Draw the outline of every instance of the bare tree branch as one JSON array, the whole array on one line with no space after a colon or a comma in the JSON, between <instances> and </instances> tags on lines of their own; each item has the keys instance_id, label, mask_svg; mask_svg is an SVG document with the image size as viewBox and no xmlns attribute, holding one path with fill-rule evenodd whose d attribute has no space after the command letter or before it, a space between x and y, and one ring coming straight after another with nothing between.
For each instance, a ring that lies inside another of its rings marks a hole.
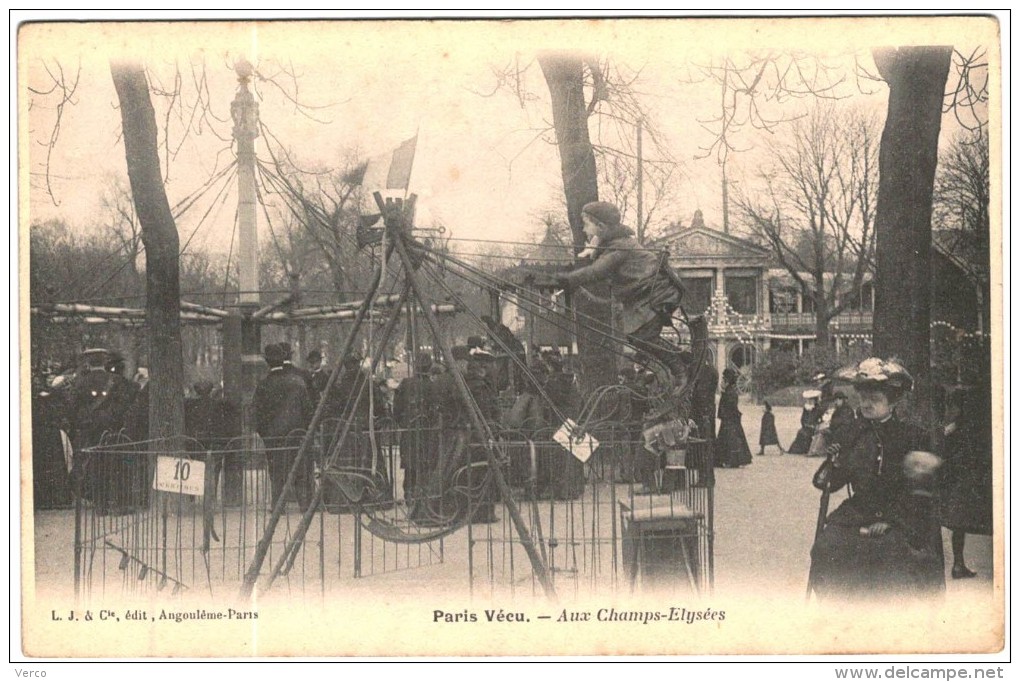
<instances>
[{"instance_id":1,"label":"bare tree branch","mask_svg":"<svg viewBox=\"0 0 1020 682\"><path fill-rule=\"evenodd\" d=\"M37 96L46 98L54 94L58 96L58 102L54 105L55 113L55 120L50 132L48 141L39 143L46 146L45 175L45 185L48 196L55 206L61 205L54 194L51 181L52 155L59 139L65 108L69 104L73 106L77 103L74 98L80 81L81 71L81 65L79 60L73 79L68 79L61 64L57 61L52 67L45 62L41 62L50 80L50 85L48 89L29 87L30 92ZM30 106L35 104L33 99Z\"/></svg>"},{"instance_id":2,"label":"bare tree branch","mask_svg":"<svg viewBox=\"0 0 1020 682\"><path fill-rule=\"evenodd\" d=\"M790 125L788 134L769 145L774 164L759 173L767 189L763 196L738 195L734 203L769 245L777 261L788 273L804 294L814 300L817 320L816 333L819 343L827 342L829 322L849 306L852 298L844 294L860 291L874 248L874 199L878 182L877 171L878 138L876 122L856 111L839 111L830 104L818 103L807 117Z\"/></svg>"}]
</instances>

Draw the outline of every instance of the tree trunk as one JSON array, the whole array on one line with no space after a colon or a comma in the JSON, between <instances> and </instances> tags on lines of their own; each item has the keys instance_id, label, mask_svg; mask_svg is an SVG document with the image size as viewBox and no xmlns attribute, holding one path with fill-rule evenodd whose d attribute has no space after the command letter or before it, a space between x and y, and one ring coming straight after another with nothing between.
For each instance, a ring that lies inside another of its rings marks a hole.
<instances>
[{"instance_id":1,"label":"tree trunk","mask_svg":"<svg viewBox=\"0 0 1020 682\"><path fill-rule=\"evenodd\" d=\"M134 205L142 231L142 239L146 249L146 315L149 344L149 439L166 438L182 434L184 430L184 398L182 344L180 322L179 237L163 185L157 146L157 126L144 69L139 64L113 63L111 72L119 101L128 172Z\"/></svg>"},{"instance_id":2,"label":"tree trunk","mask_svg":"<svg viewBox=\"0 0 1020 682\"><path fill-rule=\"evenodd\" d=\"M553 119L560 156L568 219L575 246L579 251L585 243L581 210L585 204L598 200L597 169L588 129L588 114L584 99L584 65L581 56L568 53L543 53L538 58L551 95ZM582 386L588 391L598 386L616 383L617 362L616 354L618 350L607 336L586 331L586 320L595 319L608 327L612 318L609 306L597 303L584 296L573 296L573 304L579 318L577 338L580 357Z\"/></svg>"},{"instance_id":3,"label":"tree trunk","mask_svg":"<svg viewBox=\"0 0 1020 682\"><path fill-rule=\"evenodd\" d=\"M874 328L874 352L881 357L897 356L915 377L913 420L931 423L930 328L931 253L931 222L933 191L944 94L952 53L952 47L904 47L875 50L874 57L880 73L889 85L888 111L881 140L879 160L879 189L876 213L876 274Z\"/></svg>"},{"instance_id":4,"label":"tree trunk","mask_svg":"<svg viewBox=\"0 0 1020 682\"><path fill-rule=\"evenodd\" d=\"M824 300L824 296L815 296L815 338L816 346L823 348L828 348L830 344L830 324L832 316L827 302Z\"/></svg>"}]
</instances>

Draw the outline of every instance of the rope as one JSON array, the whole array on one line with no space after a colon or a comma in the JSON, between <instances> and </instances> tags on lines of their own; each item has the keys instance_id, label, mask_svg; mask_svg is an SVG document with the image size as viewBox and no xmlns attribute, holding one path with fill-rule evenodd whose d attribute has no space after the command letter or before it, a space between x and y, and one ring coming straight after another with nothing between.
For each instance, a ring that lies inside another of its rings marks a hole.
<instances>
[{"instance_id":1,"label":"rope","mask_svg":"<svg viewBox=\"0 0 1020 682\"><path fill-rule=\"evenodd\" d=\"M605 325L590 316L578 313L573 308L570 312L578 317L586 317L586 323L576 322L580 326L605 338L630 346L629 342L614 334L605 332ZM426 248L426 252L431 256L443 258L469 271L483 281L500 281L496 278L467 264L431 249ZM690 381L675 399L681 408L690 397L693 390L694 381ZM593 416L603 395L599 393L591 396L586 404L587 411ZM684 310L681 305L679 317L670 317L670 325L680 334L671 320L678 319L689 327L689 321ZM657 396L649 396L654 401L670 397L672 386L663 386L663 391ZM695 359L695 367L700 367L708 350L703 348ZM660 267L665 263L666 253L661 251L662 256L660 262ZM648 358L649 362L662 365L656 358ZM552 311L553 316L567 317L562 313ZM561 329L565 329L570 332L569 326L563 325L558 325ZM624 353L613 351L618 357L625 357ZM539 306L544 307L544 302L540 297L536 297L538 301L542 301ZM527 295L522 296L519 292L518 297L527 300ZM665 368L668 373L672 376L671 370ZM589 321L597 323L592 325Z\"/></svg>"},{"instance_id":2,"label":"rope","mask_svg":"<svg viewBox=\"0 0 1020 682\"><path fill-rule=\"evenodd\" d=\"M179 218L199 198L225 173L235 164L231 164L219 173L211 177L191 194L177 203L171 210L175 220ZM62 299L64 293L77 289L82 282L83 278L92 272L101 271L108 261L119 255L130 246L128 241L107 255L94 267L80 275L64 288L56 298L58 300ZM90 292L89 296L101 290L139 255L145 250L144 243L140 243L139 253L134 255L119 266L113 275L106 280L98 287L93 288ZM68 302L87 301L89 297L73 299ZM182 209L181 206L190 199L190 203Z\"/></svg>"},{"instance_id":3,"label":"rope","mask_svg":"<svg viewBox=\"0 0 1020 682\"><path fill-rule=\"evenodd\" d=\"M539 294L534 294L510 281L498 278L455 258L450 257L443 253L425 247L428 255L445 260L462 268L480 279L474 281L460 274L461 278L476 284L480 282L484 285L492 288L507 287L512 288L519 299L548 313L551 318L559 318L567 320L559 324L552 319L546 319L549 323L572 335L570 324L572 321L565 313L558 311L553 307ZM584 329L594 332L606 339L625 345L630 345L626 338L613 333L611 326L592 316L581 313L577 314L584 319L584 323L579 322ZM626 356L622 353L617 353L621 358Z\"/></svg>"},{"instance_id":4,"label":"rope","mask_svg":"<svg viewBox=\"0 0 1020 682\"><path fill-rule=\"evenodd\" d=\"M451 236L444 238L449 241L517 246L524 246L533 248L537 245L533 242L526 242L461 238ZM572 251L570 256L574 256L573 252L576 247L573 243L550 244L542 243L541 246L548 248L554 248ZM617 251L654 252L659 253L663 249L646 247L632 247L630 248L616 248ZM477 255L483 255L490 258L490 254L474 254ZM525 260L544 260L542 259L522 259Z\"/></svg>"},{"instance_id":5,"label":"rope","mask_svg":"<svg viewBox=\"0 0 1020 682\"><path fill-rule=\"evenodd\" d=\"M93 298L123 272L134 260L139 255L145 252L145 245L142 241L137 254L132 254L111 274L96 287L90 289L86 297L73 300L80 301L86 301ZM203 195L211 188L214 182L223 176L237 164L231 164L200 188L200 192L196 191L194 198L184 209L174 216L175 221ZM229 183L229 179L222 187L210 206L191 234L188 240L177 256L182 256L193 238L215 204L216 200L223 196L225 201L224 191ZM100 269L106 260L117 255L126 248L126 243L112 253L90 272ZM80 276L73 284L77 284L81 280ZM179 201L178 206L183 203Z\"/></svg>"},{"instance_id":6,"label":"rope","mask_svg":"<svg viewBox=\"0 0 1020 682\"><path fill-rule=\"evenodd\" d=\"M566 314L552 310L551 315L544 318L546 322L553 326L564 330L571 334L574 332L568 323L556 323L555 318L566 318ZM615 340L620 344L630 346L627 340L602 330L606 328L604 324L600 324L600 328L596 328L592 325L585 325L588 329L607 338ZM671 387L663 384L661 393L655 396L648 396L653 400L660 400L669 395ZM623 352L611 351L618 357L626 358L627 356ZM647 362L652 362L658 365L662 365L657 359L649 357ZM544 299L538 298L538 306L545 307ZM593 412L598 404L594 404L589 407ZM480 275L483 280L487 278L487 275ZM669 372L667 367L663 370ZM454 258L451 262L456 262ZM575 313L572 309L571 314Z\"/></svg>"},{"instance_id":7,"label":"rope","mask_svg":"<svg viewBox=\"0 0 1020 682\"><path fill-rule=\"evenodd\" d=\"M587 328L608 338L614 339L617 343L633 348L626 339L604 331L605 324L598 320L601 328L597 328L593 325L583 325ZM670 396L671 386L663 384L659 393L648 398L653 401L661 401ZM596 396L591 396L585 406L593 416L601 399ZM573 329L567 324L558 323L548 316L545 321L553 326L564 330L573 335ZM563 313L547 308L544 300L539 298L537 303L533 304L550 311L555 316L566 317ZM455 259L449 259L454 263L473 271L475 269ZM655 365L662 366L661 362L655 358L649 357L646 364L654 363ZM610 352L619 357L629 359L624 353L611 350ZM679 399L681 400L689 395L691 389L687 389ZM485 279L490 278L486 274L478 272L479 276ZM461 274L461 277L471 281L468 277ZM668 367L663 367L664 371L669 372ZM519 295L518 298L527 298ZM587 315L582 316L594 319Z\"/></svg>"},{"instance_id":8,"label":"rope","mask_svg":"<svg viewBox=\"0 0 1020 682\"><path fill-rule=\"evenodd\" d=\"M322 208L307 200L303 195L284 175L277 173L260 161L256 160L257 165L262 173L272 180L278 191L285 200L296 201L306 211L315 216L322 225L330 226L330 217ZM357 239L345 232L335 232L338 238L347 240L348 244L357 249ZM291 207L291 210L298 222L308 229L309 225L303 217ZM275 165L279 168L280 164L272 150L268 149Z\"/></svg>"},{"instance_id":9,"label":"rope","mask_svg":"<svg viewBox=\"0 0 1020 682\"><path fill-rule=\"evenodd\" d=\"M229 171L236 168L237 163L236 158L222 170L213 176L211 176L207 182L190 195L179 201L171 210L175 220L179 218L191 208L197 201L203 195L211 188L214 183L225 175Z\"/></svg>"},{"instance_id":10,"label":"rope","mask_svg":"<svg viewBox=\"0 0 1020 682\"><path fill-rule=\"evenodd\" d=\"M317 222L328 229L330 225L330 217L323 209L305 199L297 189L284 177L277 174L260 162L259 167L264 176L283 199L285 205L295 219L317 243L324 250L330 249L317 232L309 223L306 216L299 211L298 207L307 214L316 218ZM334 231L329 229L330 234L336 237L338 246L350 246L350 253L358 253L359 249L356 238L347 232L343 231ZM271 190L267 185L267 191ZM372 260L376 260L373 254Z\"/></svg>"},{"instance_id":11,"label":"rope","mask_svg":"<svg viewBox=\"0 0 1020 682\"><path fill-rule=\"evenodd\" d=\"M219 193L215 196L212 202L198 222L178 254L178 257L183 256L191 242L215 206L217 206L216 202L220 201L217 211L217 215L225 203L226 199L226 190L230 183L231 178L227 178L227 180L220 189Z\"/></svg>"},{"instance_id":12,"label":"rope","mask_svg":"<svg viewBox=\"0 0 1020 682\"><path fill-rule=\"evenodd\" d=\"M519 357L513 352L507 344L494 335L489 335L513 361L518 367L522 368L527 378L533 385L540 395L552 409L561 424L565 422L567 418L542 388L540 383L525 362L521 361ZM423 270L450 296L470 315L472 319L484 327L484 321L468 307L457 293L426 264L424 264Z\"/></svg>"},{"instance_id":13,"label":"rope","mask_svg":"<svg viewBox=\"0 0 1020 682\"><path fill-rule=\"evenodd\" d=\"M256 197L266 219L267 223L273 243L277 251L285 275L290 276L290 269L286 258L277 238L267 206L260 189L258 183L256 183ZM261 167L257 166L256 170L258 171L257 177L262 181L264 186L265 181L262 175Z\"/></svg>"}]
</instances>

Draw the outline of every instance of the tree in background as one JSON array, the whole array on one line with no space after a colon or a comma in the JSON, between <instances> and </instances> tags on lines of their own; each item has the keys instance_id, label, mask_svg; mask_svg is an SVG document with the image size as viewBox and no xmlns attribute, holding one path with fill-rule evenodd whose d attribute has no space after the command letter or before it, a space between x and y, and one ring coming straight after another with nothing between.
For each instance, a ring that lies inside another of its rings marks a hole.
<instances>
[{"instance_id":1,"label":"tree in background","mask_svg":"<svg viewBox=\"0 0 1020 682\"><path fill-rule=\"evenodd\" d=\"M910 46L882 48L871 51L877 74L870 73L861 55L853 55L855 66L852 70L833 68L815 55L773 52L725 57L721 63L707 66L721 88L720 115L707 124L714 137L705 152L718 154L723 164L728 153L737 149L733 138L744 127L772 130L778 123L789 119L780 107L785 99L808 96L837 97L851 75L861 90L868 81L883 82L889 89L887 113L880 143L878 196L875 202L876 282L874 353L885 356L898 356L917 376L918 389L914 395L920 421L930 421L930 323L932 200L939 137L943 113L951 113L962 127L974 130L983 128L987 122L988 78L987 50L980 46L967 52L951 47Z\"/></svg>"},{"instance_id":2,"label":"tree in background","mask_svg":"<svg viewBox=\"0 0 1020 682\"><path fill-rule=\"evenodd\" d=\"M987 129L960 131L954 136L950 145L940 156L935 181L933 201L933 227L935 240L963 270L977 292L983 313L984 331L987 331L990 285L990 176L989 139Z\"/></svg>"},{"instance_id":3,"label":"tree in background","mask_svg":"<svg viewBox=\"0 0 1020 682\"><path fill-rule=\"evenodd\" d=\"M119 101L127 167L134 205L146 251L146 317L149 340L149 367L151 375L160 379L151 382L149 401L149 439L169 438L184 432L184 376L180 316L180 300L179 239L176 225L164 188L157 145L158 131L147 78L141 64L113 63L111 72Z\"/></svg>"},{"instance_id":4,"label":"tree in background","mask_svg":"<svg viewBox=\"0 0 1020 682\"><path fill-rule=\"evenodd\" d=\"M659 209L669 204L682 169L642 103L639 85L642 74L619 61L588 53L549 51L539 53L536 59L544 78L552 119L532 137L532 143L543 140L556 144L560 156L563 202L575 253L583 249L585 240L580 212L584 204L601 198L619 205L626 223L632 225L639 236L651 235L667 223ZM619 344L608 338L582 331L578 336L582 381L587 388L615 382ZM532 65L518 55L505 66L493 69L497 84L493 94L503 88L514 96L523 109L547 98L527 87ZM606 287L597 285L592 288L593 296L581 295L572 297L577 319L611 320ZM639 156L643 157L642 169L646 191L638 192ZM643 130L644 151L639 155L637 147L638 126ZM645 193L652 199L644 204Z\"/></svg>"},{"instance_id":5,"label":"tree in background","mask_svg":"<svg viewBox=\"0 0 1020 682\"><path fill-rule=\"evenodd\" d=\"M31 307L44 309L53 303L74 300L87 301L99 291L127 305L142 298L133 299L144 286L143 280L133 278L131 272L121 264L122 255L106 236L95 230L73 230L60 220L32 224L29 233L29 294ZM30 337L33 366L37 368L47 365L65 368L73 363L84 346L100 345L105 342L105 326L90 325L80 318L55 323L45 315L37 315L32 318Z\"/></svg>"},{"instance_id":6,"label":"tree in background","mask_svg":"<svg viewBox=\"0 0 1020 682\"><path fill-rule=\"evenodd\" d=\"M221 167L221 158L231 151L230 118L216 111L230 106L225 96L217 107L202 56L163 63L151 70L140 64L114 63L110 68L121 115L121 138L124 144L133 208L138 223L126 222L130 208L118 197L106 207L121 215L109 226L127 249L136 248L139 238L145 250L146 303L151 385L150 424L159 431L153 437L180 433L183 423L183 394L182 341L179 316L180 304L180 256L191 240L181 245L175 220L215 182L227 177L233 166ZM81 77L81 66L73 74L57 61L43 59L36 62L30 72L29 106L53 110L52 125L45 126L45 158L30 168L33 185L43 187L55 205L59 204L59 191L54 186L53 151L60 142L61 123L77 102L77 92ZM171 210L164 183L169 182L174 161L189 140L206 132L223 143L207 181L192 195ZM262 83L275 87L302 115L308 116L308 108L290 93L296 90L296 76L290 68L267 59L257 76ZM137 255L122 264L135 270L140 260ZM224 273L223 286L230 285L230 277ZM66 292L50 300L68 297ZM280 84L292 80L293 87Z\"/></svg>"},{"instance_id":7,"label":"tree in background","mask_svg":"<svg viewBox=\"0 0 1020 682\"><path fill-rule=\"evenodd\" d=\"M538 59L549 90L556 138L559 151L568 222L576 251L582 250L586 241L581 213L585 204L599 200L596 158L589 133L588 119L600 100L608 95L602 68L596 61L571 53L542 53ZM617 362L613 345L608 339L595 334L577 334L582 381L588 390L615 382ZM583 296L574 299L575 310L581 318L612 319L609 305ZM586 76L590 81L591 100L585 94Z\"/></svg>"},{"instance_id":8,"label":"tree in background","mask_svg":"<svg viewBox=\"0 0 1020 682\"><path fill-rule=\"evenodd\" d=\"M963 272L974 291L977 302L977 331L987 335L992 331L991 304L990 167L988 130L982 126L976 129L960 131L953 136L951 143L940 155L935 181L933 204L933 238L943 254ZM955 330L938 325L932 328L932 365L940 379L990 386L991 369L990 336L961 336Z\"/></svg>"},{"instance_id":9,"label":"tree in background","mask_svg":"<svg viewBox=\"0 0 1020 682\"><path fill-rule=\"evenodd\" d=\"M364 203L361 184L366 165L352 152L345 153L343 162L336 168L305 169L288 153L270 146L269 151L273 164L260 167L260 183L267 198L279 199L277 209L282 216L280 230L284 233L272 235L272 247L280 261L284 277L296 272L306 284L316 278L319 272L328 273L331 289L337 293L331 300L338 302L350 300L366 286L371 277L372 267L359 248L357 237L359 222Z\"/></svg>"},{"instance_id":10,"label":"tree in background","mask_svg":"<svg viewBox=\"0 0 1020 682\"><path fill-rule=\"evenodd\" d=\"M945 91L954 48L940 46L887 48L874 50L875 65L889 88L888 108L881 143L879 161L880 182L875 221L877 237L873 349L881 357L897 356L914 375L913 418L921 423L933 423L930 362L932 205Z\"/></svg>"},{"instance_id":11,"label":"tree in background","mask_svg":"<svg viewBox=\"0 0 1020 682\"><path fill-rule=\"evenodd\" d=\"M816 343L828 348L830 322L852 303L852 293L859 292L866 271L873 262L875 236L874 223L878 182L878 135L875 121L856 110L838 109L828 103L818 103L806 117L790 123L786 131L768 149L772 165L761 173L763 192L754 196L738 195L735 202L741 214L771 249L775 259L789 274L805 296L814 302Z\"/></svg>"}]
</instances>

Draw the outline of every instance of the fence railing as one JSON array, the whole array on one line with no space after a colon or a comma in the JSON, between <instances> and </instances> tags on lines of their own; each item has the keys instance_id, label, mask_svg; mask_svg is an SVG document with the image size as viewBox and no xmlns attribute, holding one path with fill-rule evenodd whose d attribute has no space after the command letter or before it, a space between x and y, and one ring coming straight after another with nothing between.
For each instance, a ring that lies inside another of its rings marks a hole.
<instances>
[{"instance_id":1,"label":"fence railing","mask_svg":"<svg viewBox=\"0 0 1020 682\"><path fill-rule=\"evenodd\" d=\"M773 330L782 330L799 329L813 332L817 315L812 312L771 312L769 316ZM833 329L858 331L870 329L873 323L873 313L869 311L844 311L830 321L830 328Z\"/></svg>"},{"instance_id":2,"label":"fence railing","mask_svg":"<svg viewBox=\"0 0 1020 682\"><path fill-rule=\"evenodd\" d=\"M462 583L448 588L496 594L537 593L538 583L508 506L516 506L557 590L574 596L656 588L708 591L713 582L714 488L711 442L693 440L660 457L644 449L639 425L602 424L575 442L551 427L527 432L496 429L492 443L478 443L467 430L419 424L404 429L380 420L375 429L354 429L337 452L332 449L339 424L327 422L313 439L311 462L301 470L262 568L262 579L278 570L272 589L314 599L369 577L385 580L384 573L423 569L446 561L451 551L466 564ZM283 438L201 442L188 438L134 444L116 436L75 455L72 480L75 497L74 581L79 599L133 595L234 597L251 561L304 433L294 432ZM293 544L302 514L317 487L322 487L322 503L313 513L313 525ZM504 498L496 491L494 461L507 481L512 495ZM430 591L430 578L422 577L421 590Z\"/></svg>"}]
</instances>

